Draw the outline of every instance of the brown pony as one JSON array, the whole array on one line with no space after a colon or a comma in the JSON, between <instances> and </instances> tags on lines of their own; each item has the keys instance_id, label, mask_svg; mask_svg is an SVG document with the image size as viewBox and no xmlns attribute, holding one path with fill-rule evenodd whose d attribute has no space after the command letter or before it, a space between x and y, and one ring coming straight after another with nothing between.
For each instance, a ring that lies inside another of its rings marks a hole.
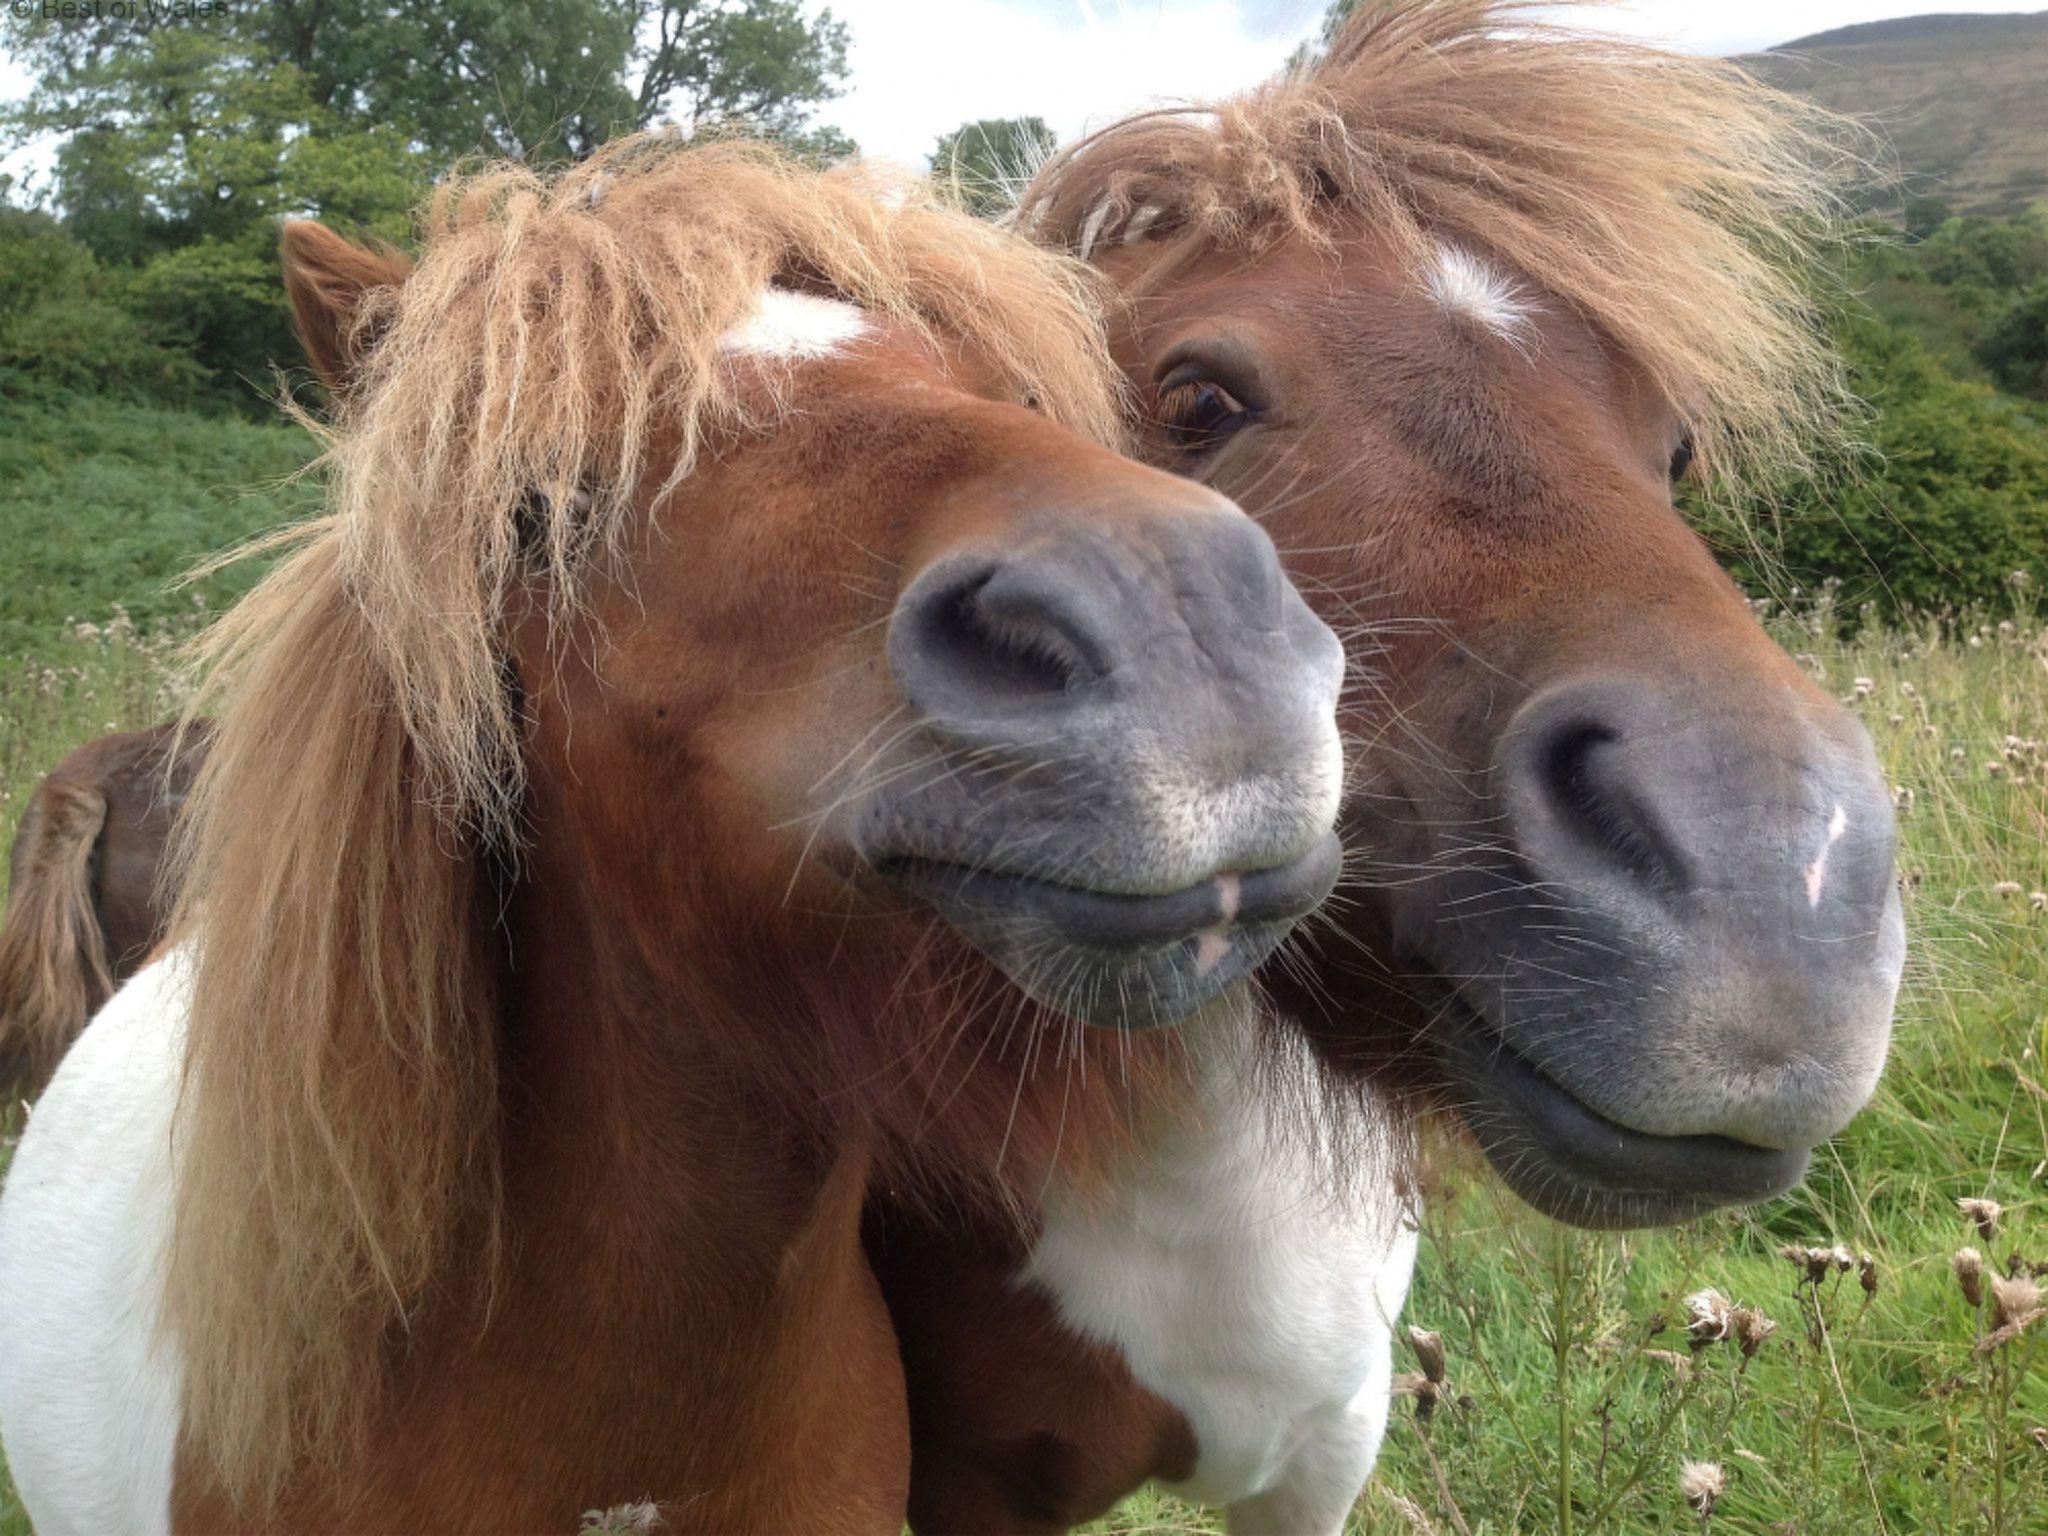
<instances>
[{"instance_id":1,"label":"brown pony","mask_svg":"<svg viewBox=\"0 0 2048 1536\"><path fill-rule=\"evenodd\" d=\"M1144 407L1143 456L1231 495L1261 521L1322 616L1375 649L1346 704L1350 779L1341 825L1359 879L1316 963L1272 972L1270 987L1335 1068L1456 1110L1511 1187L1554 1216L1595 1227L1664 1222L1783 1191L1871 1092L1883 1059L1903 949L1889 801L1864 732L1775 646L1672 503L1679 479L1731 500L1801 467L1840 400L1796 267L1826 232L1845 151L1838 123L1749 81L1734 65L1556 29L1525 6L1483 0L1366 6L1317 65L1223 102L1116 123L1055 157L1023 196L1023 226L1094 261L1125 295L1112 345ZM1001 1235L889 1213L870 1245L900 1332L914 1419L912 1522L919 1531L1043 1531L1088 1518L1144 1477L1186 1478L1194 1461L1169 1438L1105 1436L1103 1424L1154 1422L1168 1378L1152 1323L1072 1287L1015 1284L1045 1264ZM1313 1515L1296 1503L1275 1529L1342 1523L1325 1492Z\"/></svg>"},{"instance_id":2,"label":"brown pony","mask_svg":"<svg viewBox=\"0 0 2048 1536\"><path fill-rule=\"evenodd\" d=\"M35 1111L0 1205L0 1432L28 1509L49 1530L568 1530L581 1508L653 1497L678 1530L899 1530L908 1465L899 1357L857 1230L872 1176L1041 1185L1056 1150L1112 1146L1132 1092L1162 1074L1171 1043L1075 1029L1069 1019L1162 1021L1200 1006L1267 953L1334 880L1340 647L1283 579L1270 541L1217 495L1115 456L1119 395L1077 268L909 194L879 200L856 174L809 175L740 145L694 150L635 139L554 180L506 167L454 180L436 194L419 267L302 224L286 231L285 272L310 355L336 394L327 514L206 643L215 730L184 826L172 951L133 980L75 1044Z\"/></svg>"},{"instance_id":3,"label":"brown pony","mask_svg":"<svg viewBox=\"0 0 2048 1536\"><path fill-rule=\"evenodd\" d=\"M185 755L172 753L174 726L102 737L69 754L32 790L11 850L9 898L0 932L0 1092L7 1100L38 1095L68 1045L117 986L137 969L162 933L165 915L154 884L164 864L172 826L203 754L203 737Z\"/></svg>"}]
</instances>

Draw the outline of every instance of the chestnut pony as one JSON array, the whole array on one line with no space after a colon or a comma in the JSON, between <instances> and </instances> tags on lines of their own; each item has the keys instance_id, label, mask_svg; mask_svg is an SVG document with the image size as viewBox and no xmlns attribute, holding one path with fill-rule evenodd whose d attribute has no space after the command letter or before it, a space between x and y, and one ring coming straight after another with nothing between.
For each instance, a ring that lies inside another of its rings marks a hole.
<instances>
[{"instance_id":1,"label":"chestnut pony","mask_svg":"<svg viewBox=\"0 0 2048 1536\"><path fill-rule=\"evenodd\" d=\"M1679 478L1726 497L1793 472L1836 404L1833 364L1814 327L1795 267L1827 230L1841 126L1719 63L1560 29L1528 7L1481 0L1399 0L1363 8L1321 61L1231 100L1119 122L1057 155L1023 195L1023 227L1093 260L1125 296L1112 347L1145 405L1144 457L1231 495L1261 522L1323 617L1378 644L1371 684L1346 698L1350 777L1341 824L1357 878L1316 963L1273 970L1271 991L1334 1070L1458 1112L1507 1183L1545 1212L1588 1226L1647 1225L1780 1193L1866 1100L1882 1067L1903 952L1889 798L1864 732L1769 640L1672 501ZM869 1243L902 1337L914 1427L912 1523L920 1531L1048 1531L1085 1518L1148 1475L1230 1502L1233 1530L1337 1531L1370 1466L1386 1409L1384 1358L1332 1347L1385 1326L1310 1231L1289 1227L1285 1196L1218 1142L1217 1157L1127 1177L1129 1197L1082 1220L1054 1206L1035 1248L890 1211ZM1103 1423L1157 1421L1170 1403L1195 1425L1195 1459L1104 1436ZM1283 1457L1261 1435L1261 1408L1321 1403ZM1373 1255L1381 1297L1399 1297L1413 1245Z\"/></svg>"},{"instance_id":2,"label":"chestnut pony","mask_svg":"<svg viewBox=\"0 0 2048 1536\"><path fill-rule=\"evenodd\" d=\"M436 195L418 268L304 224L286 231L286 277L309 353L335 394L327 513L207 641L214 734L182 829L172 942L85 1029L35 1109L0 1202L0 1435L41 1532L571 1529L580 1508L653 1498L678 1530L899 1530L909 1469L899 1355L857 1226L871 1178L1044 1179L1058 1143L1107 1148L1171 1039L1079 1030L1070 1019L1163 1021L1201 1006L1262 957L1334 880L1341 647L1284 580L1269 540L1217 494L1116 456L1118 391L1076 268L911 195L877 199L855 174L807 175L759 151L631 139L554 180L508 166L453 180Z\"/></svg>"}]
</instances>

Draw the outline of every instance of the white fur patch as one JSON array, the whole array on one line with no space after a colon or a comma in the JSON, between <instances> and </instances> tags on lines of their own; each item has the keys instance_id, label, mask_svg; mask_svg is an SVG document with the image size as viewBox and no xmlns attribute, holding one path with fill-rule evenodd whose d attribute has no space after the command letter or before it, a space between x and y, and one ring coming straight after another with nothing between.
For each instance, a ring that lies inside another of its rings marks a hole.
<instances>
[{"instance_id":1,"label":"white fur patch","mask_svg":"<svg viewBox=\"0 0 2048 1536\"><path fill-rule=\"evenodd\" d=\"M1199 1444L1196 1470L1177 1492L1231 1508L1230 1529L1337 1533L1372 1468L1390 1407L1392 1335L1414 1263L1417 1236L1389 1166L1375 1165L1373 1132L1358 1125L1331 1147L1285 1132L1303 1113L1256 1076L1247 1021L1217 1012L1183 1028L1201 1073L1197 1105L1159 1130L1103 1199L1048 1196L1045 1226L1022 1277L1049 1290L1064 1320L1082 1335L1117 1347L1137 1379L1187 1416Z\"/></svg>"},{"instance_id":2,"label":"white fur patch","mask_svg":"<svg viewBox=\"0 0 2048 1536\"><path fill-rule=\"evenodd\" d=\"M1474 323L1520 348L1533 338L1533 304L1519 284L1487 262L1456 245L1441 244L1424 272L1424 285L1431 299L1447 312Z\"/></svg>"},{"instance_id":3,"label":"white fur patch","mask_svg":"<svg viewBox=\"0 0 2048 1536\"><path fill-rule=\"evenodd\" d=\"M729 354L796 360L815 359L833 354L869 330L869 321L861 309L850 302L774 287L765 290L753 315L721 337L721 349Z\"/></svg>"},{"instance_id":4,"label":"white fur patch","mask_svg":"<svg viewBox=\"0 0 2048 1536\"><path fill-rule=\"evenodd\" d=\"M181 1361L159 1326L163 1262L171 1223L171 1125L179 1087L190 976L186 955L176 951L142 970L111 1000L73 1046L30 1118L0 1197L0 1435L24 1505L39 1536L162 1536L167 1533L182 1383Z\"/></svg>"}]
</instances>

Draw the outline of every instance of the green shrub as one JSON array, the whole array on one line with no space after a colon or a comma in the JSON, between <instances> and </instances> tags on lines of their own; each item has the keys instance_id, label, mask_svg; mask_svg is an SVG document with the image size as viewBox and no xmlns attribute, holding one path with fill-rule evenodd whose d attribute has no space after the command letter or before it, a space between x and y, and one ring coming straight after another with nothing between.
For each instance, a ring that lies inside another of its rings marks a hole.
<instances>
[{"instance_id":1,"label":"green shrub","mask_svg":"<svg viewBox=\"0 0 2048 1536\"><path fill-rule=\"evenodd\" d=\"M1764 527L1764 552L1740 552L1731 561L1742 580L1782 591L1787 581L1810 590L1831 577L1841 583L1842 608L1851 613L1867 601L1883 616L2004 602L2013 571L2026 569L2041 577L2048 554L2048 434L2041 413L1979 384L1959 380L1944 372L1917 340L1864 316L1846 321L1840 331L1853 386L1873 407L1861 451L1847 455L1828 473L1787 490Z\"/></svg>"},{"instance_id":2,"label":"green shrub","mask_svg":"<svg viewBox=\"0 0 2048 1536\"><path fill-rule=\"evenodd\" d=\"M133 313L119 298L124 288L119 276L102 268L91 252L47 215L0 207L0 395L45 398L72 392L89 392L181 402L192 400L205 382L205 372L184 349L168 341L165 331Z\"/></svg>"},{"instance_id":3,"label":"green shrub","mask_svg":"<svg viewBox=\"0 0 2048 1536\"><path fill-rule=\"evenodd\" d=\"M2048 280L2043 280L2026 291L1988 324L1972 349L1975 356L2002 388L2039 399L2048 399Z\"/></svg>"}]
</instances>

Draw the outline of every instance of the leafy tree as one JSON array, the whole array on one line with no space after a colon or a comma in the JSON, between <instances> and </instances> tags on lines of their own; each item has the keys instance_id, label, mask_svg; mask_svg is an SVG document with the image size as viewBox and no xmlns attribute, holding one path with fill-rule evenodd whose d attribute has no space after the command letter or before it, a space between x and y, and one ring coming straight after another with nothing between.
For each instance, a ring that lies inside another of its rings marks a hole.
<instances>
[{"instance_id":1,"label":"leafy tree","mask_svg":"<svg viewBox=\"0 0 2048 1536\"><path fill-rule=\"evenodd\" d=\"M932 156L933 178L945 194L977 217L994 217L1013 207L1017 191L1057 145L1057 137L1041 117L984 119L967 122L939 138Z\"/></svg>"},{"instance_id":2,"label":"leafy tree","mask_svg":"<svg viewBox=\"0 0 2048 1536\"><path fill-rule=\"evenodd\" d=\"M90 250L71 237L47 214L0 207L0 397L40 397L72 391L190 401L204 382L203 369L124 306Z\"/></svg>"},{"instance_id":3,"label":"leafy tree","mask_svg":"<svg viewBox=\"0 0 2048 1536\"><path fill-rule=\"evenodd\" d=\"M2048 399L2048 280L2040 281L2025 291L1989 324L1975 344L1974 353L2001 388L2039 399Z\"/></svg>"},{"instance_id":4,"label":"leafy tree","mask_svg":"<svg viewBox=\"0 0 2048 1536\"><path fill-rule=\"evenodd\" d=\"M539 160L585 155L610 135L666 118L694 133L746 127L780 136L816 158L852 152L849 140L810 121L815 106L835 94L845 73L846 29L827 12L808 18L800 0L439 0L429 7L386 0L227 0L216 14L196 18L149 6L92 8L74 16L15 15L0 25L14 56L38 76L35 94L0 118L13 136L59 135L53 192L69 226L114 281L152 334L183 340L225 394L246 397L234 380L264 378L271 357L293 357L274 255L278 218L303 213L391 238L404 238L410 212L436 172L457 158L479 152Z\"/></svg>"},{"instance_id":5,"label":"leafy tree","mask_svg":"<svg viewBox=\"0 0 2048 1536\"><path fill-rule=\"evenodd\" d=\"M229 0L218 16L172 19L152 7L110 8L73 19L15 18L5 32L15 56L36 74L44 102L31 126L72 133L97 123L132 123L170 114L151 110L147 91L164 55L204 50L244 75L291 71L305 103L341 122L392 127L438 164L477 151L537 159L585 154L615 133L670 119L689 129L740 119L776 135L802 133L817 105L837 94L846 69L847 29L826 11L811 20L798 0L442 0L430 6L375 0Z\"/></svg>"},{"instance_id":6,"label":"leafy tree","mask_svg":"<svg viewBox=\"0 0 2048 1536\"><path fill-rule=\"evenodd\" d=\"M1903 222L1907 235L1915 241L1926 239L1951 217L1950 205L1941 197L1934 195L1924 195L1908 199L1903 208Z\"/></svg>"},{"instance_id":7,"label":"leafy tree","mask_svg":"<svg viewBox=\"0 0 2048 1536\"><path fill-rule=\"evenodd\" d=\"M2039 570L2048 537L2048 421L2022 403L1947 374L1915 339L1864 313L1845 317L1837 331L1850 365L1850 382L1872 406L1865 450L1845 457L1831 472L1785 490L1767 527L1772 558L1762 564L1744 554L1732 560L1738 576L1756 585L1775 586L1780 575L1811 588L1830 576L1842 580L1848 612L1867 598L1883 616L2003 602L2012 570Z\"/></svg>"}]
</instances>

